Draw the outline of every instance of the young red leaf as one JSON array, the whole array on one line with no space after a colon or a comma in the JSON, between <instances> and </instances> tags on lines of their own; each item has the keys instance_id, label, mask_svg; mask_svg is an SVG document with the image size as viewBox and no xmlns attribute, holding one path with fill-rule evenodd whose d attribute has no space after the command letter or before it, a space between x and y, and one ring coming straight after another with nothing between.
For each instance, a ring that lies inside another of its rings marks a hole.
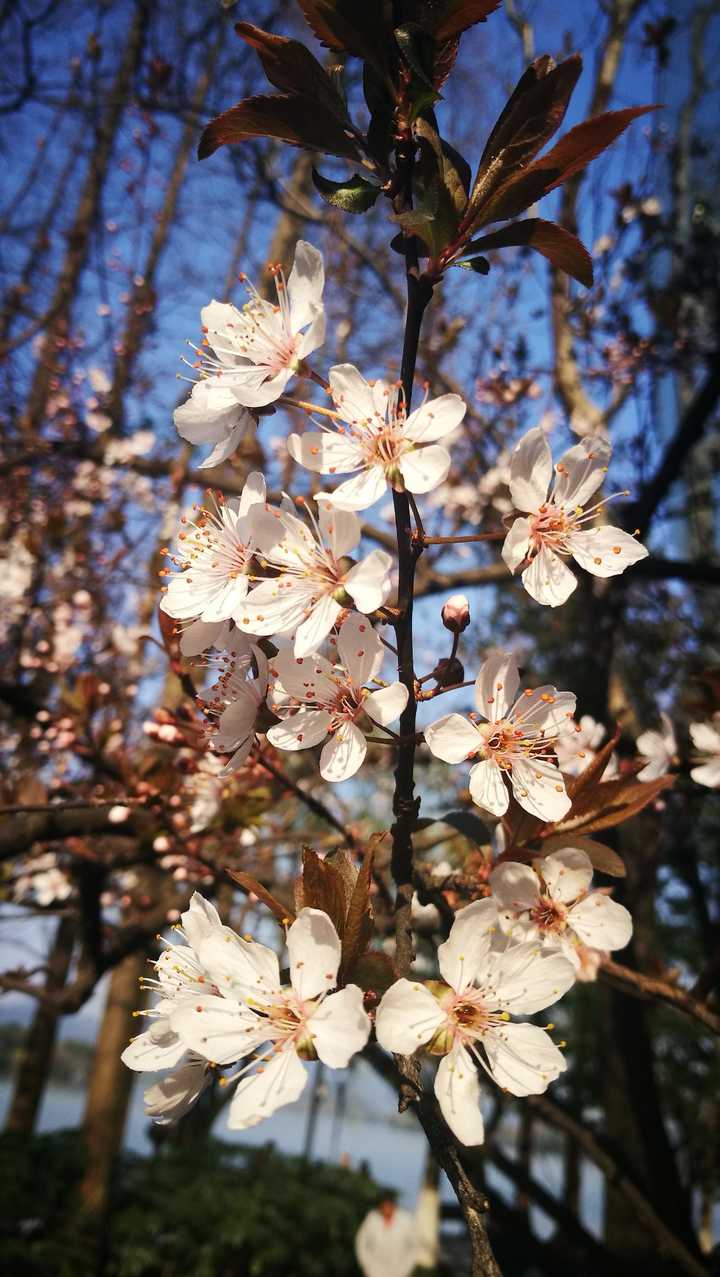
<instances>
[{"instance_id":1,"label":"young red leaf","mask_svg":"<svg viewBox=\"0 0 720 1277\"><path fill-rule=\"evenodd\" d=\"M472 250L481 249L485 252L494 249L510 246L527 246L542 254L555 266L563 270L589 288L593 281L592 261L589 254L578 238L558 225L539 219L526 219L503 228L498 231L479 238L468 245L463 256Z\"/></svg>"},{"instance_id":2,"label":"young red leaf","mask_svg":"<svg viewBox=\"0 0 720 1277\"><path fill-rule=\"evenodd\" d=\"M277 899L260 883L249 874L244 872L227 869L226 871L229 875L245 892L253 894L264 904L268 907L279 922L289 924L295 920L295 915L292 909Z\"/></svg>"},{"instance_id":3,"label":"young red leaf","mask_svg":"<svg viewBox=\"0 0 720 1277\"><path fill-rule=\"evenodd\" d=\"M567 784L567 791L570 797L573 798L592 783L601 779L621 736L621 729L618 725L613 735L597 753L586 768L577 776L570 779Z\"/></svg>"},{"instance_id":4,"label":"young red leaf","mask_svg":"<svg viewBox=\"0 0 720 1277\"><path fill-rule=\"evenodd\" d=\"M322 66L305 45L289 38L269 33L248 22L235 23L235 32L257 51L267 78L275 87L286 93L297 93L313 97L341 120L347 118L344 104L333 83Z\"/></svg>"},{"instance_id":5,"label":"young red leaf","mask_svg":"<svg viewBox=\"0 0 720 1277\"><path fill-rule=\"evenodd\" d=\"M361 58L381 71L385 68L390 34L392 27L392 7L382 0L325 0L297 0L308 24L322 44L331 49Z\"/></svg>"},{"instance_id":6,"label":"young red leaf","mask_svg":"<svg viewBox=\"0 0 720 1277\"><path fill-rule=\"evenodd\" d=\"M312 849L305 847L303 851L302 886L302 899L304 907L311 907L324 911L331 919L341 940L345 929L346 907L345 887L342 873L327 860L323 860Z\"/></svg>"},{"instance_id":7,"label":"young red leaf","mask_svg":"<svg viewBox=\"0 0 720 1277\"><path fill-rule=\"evenodd\" d=\"M372 874L373 852L372 848L368 848L356 880L346 916L344 933L342 939L342 950L341 969L343 981L347 981L350 976L357 961L366 952L372 936L372 924L370 902L370 889Z\"/></svg>"},{"instance_id":8,"label":"young red leaf","mask_svg":"<svg viewBox=\"0 0 720 1277\"><path fill-rule=\"evenodd\" d=\"M221 114L209 123L202 134L198 150L198 158L205 159L223 145L263 137L272 137L296 146L356 160L360 156L355 143L336 116L311 98L298 94L281 95L258 95L248 98Z\"/></svg>"},{"instance_id":9,"label":"young red leaf","mask_svg":"<svg viewBox=\"0 0 720 1277\"><path fill-rule=\"evenodd\" d=\"M563 120L573 91L582 69L582 57L575 53L556 66L548 56L535 60L522 76L501 114L489 137L479 167L480 175L499 153L505 152L503 166L514 169L527 163L557 131Z\"/></svg>"},{"instance_id":10,"label":"young red leaf","mask_svg":"<svg viewBox=\"0 0 720 1277\"><path fill-rule=\"evenodd\" d=\"M439 43L460 35L466 30L475 25L486 20L500 5L501 0L446 0L442 14L434 27L434 36Z\"/></svg>"}]
</instances>

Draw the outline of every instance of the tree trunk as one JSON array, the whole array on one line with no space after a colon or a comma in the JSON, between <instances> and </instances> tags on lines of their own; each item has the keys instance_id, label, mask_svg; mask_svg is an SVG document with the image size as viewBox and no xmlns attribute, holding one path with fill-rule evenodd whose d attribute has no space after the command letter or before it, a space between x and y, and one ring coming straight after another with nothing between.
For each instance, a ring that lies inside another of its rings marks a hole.
<instances>
[{"instance_id":1,"label":"tree trunk","mask_svg":"<svg viewBox=\"0 0 720 1277\"><path fill-rule=\"evenodd\" d=\"M32 1134L49 1075L59 1019L58 1012L38 1002L18 1062L13 1094L6 1122L6 1130L27 1135ZM72 955L75 932L75 920L69 915L60 918L48 957L45 990L49 993L60 989L64 986Z\"/></svg>"},{"instance_id":2,"label":"tree trunk","mask_svg":"<svg viewBox=\"0 0 720 1277\"><path fill-rule=\"evenodd\" d=\"M122 1144L128 1106L134 1075L121 1061L121 1054L138 1027L133 1013L141 998L137 982L147 966L145 953L132 953L114 968L109 984L104 1012L99 1030L88 1087L83 1126L85 1153L85 1171L79 1187L74 1221L79 1254L82 1245L82 1272L98 1273L102 1272L104 1257L104 1231L110 1200L114 1170Z\"/></svg>"}]
</instances>

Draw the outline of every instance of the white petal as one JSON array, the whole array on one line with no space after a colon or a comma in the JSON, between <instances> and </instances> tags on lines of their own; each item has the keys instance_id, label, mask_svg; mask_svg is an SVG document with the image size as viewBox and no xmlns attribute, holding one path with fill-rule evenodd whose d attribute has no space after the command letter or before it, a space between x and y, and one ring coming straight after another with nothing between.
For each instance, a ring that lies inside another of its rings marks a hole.
<instances>
[{"instance_id":1,"label":"white petal","mask_svg":"<svg viewBox=\"0 0 720 1277\"><path fill-rule=\"evenodd\" d=\"M585 531L575 532L568 540L573 557L578 564L593 575L604 578L621 574L626 568L648 556L648 550L630 534L610 525Z\"/></svg>"},{"instance_id":2,"label":"white petal","mask_svg":"<svg viewBox=\"0 0 720 1277\"><path fill-rule=\"evenodd\" d=\"M264 504L266 500L266 486L264 476L259 472L251 472L248 476L242 490L238 505L238 516L244 518L253 507Z\"/></svg>"},{"instance_id":3,"label":"white petal","mask_svg":"<svg viewBox=\"0 0 720 1277\"><path fill-rule=\"evenodd\" d=\"M354 723L345 722L340 725L321 751L319 767L321 776L329 782L340 782L354 776L363 762L368 748L364 735Z\"/></svg>"},{"instance_id":4,"label":"white petal","mask_svg":"<svg viewBox=\"0 0 720 1277\"><path fill-rule=\"evenodd\" d=\"M241 426L253 420L247 409L240 405L232 391L221 379L211 378L195 383L190 398L174 411L173 418L178 434L189 442L196 444L221 440Z\"/></svg>"},{"instance_id":5,"label":"white petal","mask_svg":"<svg viewBox=\"0 0 720 1277\"><path fill-rule=\"evenodd\" d=\"M437 950L439 968L443 978L456 992L460 992L474 983L485 970L493 936L497 928L497 908L491 897L473 902L456 913L448 938Z\"/></svg>"},{"instance_id":6,"label":"white petal","mask_svg":"<svg viewBox=\"0 0 720 1277\"><path fill-rule=\"evenodd\" d=\"M632 936L633 927L632 918L628 910L605 894L600 892L592 892L571 909L567 919L568 923L584 943L590 947L603 951L611 951L623 948L628 944Z\"/></svg>"},{"instance_id":7,"label":"white petal","mask_svg":"<svg viewBox=\"0 0 720 1277\"><path fill-rule=\"evenodd\" d=\"M306 617L313 598L312 588L302 582L285 587L279 587L276 580L267 580L251 591L233 618L240 629L254 635L272 635L289 633L297 629Z\"/></svg>"},{"instance_id":8,"label":"white petal","mask_svg":"<svg viewBox=\"0 0 720 1277\"><path fill-rule=\"evenodd\" d=\"M325 912L312 908L303 908L288 931L287 943L290 959L290 976L292 985L299 998L304 1000L313 998L335 987L341 955L341 944L334 925Z\"/></svg>"},{"instance_id":9,"label":"white petal","mask_svg":"<svg viewBox=\"0 0 720 1277\"><path fill-rule=\"evenodd\" d=\"M534 512L545 502L552 473L552 455L542 427L535 427L526 433L516 446L511 457L509 486L513 503L518 510L525 512Z\"/></svg>"},{"instance_id":10,"label":"white petal","mask_svg":"<svg viewBox=\"0 0 720 1277\"><path fill-rule=\"evenodd\" d=\"M198 956L212 983L223 993L242 1000L252 997L271 998L280 988L280 975L277 955L272 949L258 942L241 938L228 928L223 927L220 931L216 931L200 944Z\"/></svg>"},{"instance_id":11,"label":"white petal","mask_svg":"<svg viewBox=\"0 0 720 1277\"><path fill-rule=\"evenodd\" d=\"M371 1027L371 1021L364 1008L362 990L353 984L328 996L314 1013L309 1023L310 1030L319 1059L331 1068L346 1068L352 1056L363 1049L367 1042Z\"/></svg>"},{"instance_id":12,"label":"white petal","mask_svg":"<svg viewBox=\"0 0 720 1277\"><path fill-rule=\"evenodd\" d=\"M530 534L531 524L529 519L524 517L517 517L514 521L504 540L501 550L501 555L511 572L515 573L527 557L530 549Z\"/></svg>"},{"instance_id":13,"label":"white petal","mask_svg":"<svg viewBox=\"0 0 720 1277\"><path fill-rule=\"evenodd\" d=\"M553 607L561 606L577 587L577 580L573 573L563 562L560 557L546 546L542 546L540 550L522 574L521 578L525 589L535 601L543 605Z\"/></svg>"},{"instance_id":14,"label":"white petal","mask_svg":"<svg viewBox=\"0 0 720 1277\"><path fill-rule=\"evenodd\" d=\"M491 980L498 1007L515 1013L532 1014L551 1005L566 993L575 981L575 968L563 955L556 951L540 950L534 941L510 946L505 952L491 956L494 972Z\"/></svg>"},{"instance_id":15,"label":"white petal","mask_svg":"<svg viewBox=\"0 0 720 1277\"><path fill-rule=\"evenodd\" d=\"M322 255L315 247L303 240L299 240L296 246L293 266L287 281L287 287L292 331L296 332L314 319L321 307L324 284L324 267Z\"/></svg>"},{"instance_id":16,"label":"white petal","mask_svg":"<svg viewBox=\"0 0 720 1277\"><path fill-rule=\"evenodd\" d=\"M406 1055L411 1054L419 1047L430 1041L439 1027L445 1022L446 1017L438 1002L424 984L403 979L395 982L382 997L376 1013L376 1035L379 1043L386 1051Z\"/></svg>"},{"instance_id":17,"label":"white petal","mask_svg":"<svg viewBox=\"0 0 720 1277\"><path fill-rule=\"evenodd\" d=\"M582 850L569 846L550 854L541 860L538 866L548 890L553 898L563 904L570 904L588 891L591 885L593 872L592 864L587 854Z\"/></svg>"},{"instance_id":18,"label":"white petal","mask_svg":"<svg viewBox=\"0 0 720 1277\"><path fill-rule=\"evenodd\" d=\"M247 412L247 420L242 421L227 435L220 439L210 453L198 466L199 470L215 468L233 454L241 441L248 424L255 424L255 419Z\"/></svg>"},{"instance_id":19,"label":"white petal","mask_svg":"<svg viewBox=\"0 0 720 1277\"><path fill-rule=\"evenodd\" d=\"M248 1129L268 1117L279 1108L298 1099L306 1084L308 1074L292 1046L286 1046L259 1069L238 1084L229 1111L228 1128L232 1130Z\"/></svg>"},{"instance_id":20,"label":"white petal","mask_svg":"<svg viewBox=\"0 0 720 1277\"><path fill-rule=\"evenodd\" d=\"M543 685L535 689L525 691L519 698L512 710L510 716L514 725L525 728L531 728L537 732L542 731L547 738L572 729L572 721L576 706L576 698L573 692L558 691L553 685Z\"/></svg>"},{"instance_id":21,"label":"white petal","mask_svg":"<svg viewBox=\"0 0 720 1277\"><path fill-rule=\"evenodd\" d=\"M701 752L720 753L720 732L709 722L690 724L689 731L695 749Z\"/></svg>"},{"instance_id":22,"label":"white petal","mask_svg":"<svg viewBox=\"0 0 720 1277\"><path fill-rule=\"evenodd\" d=\"M359 543L361 535L361 522L354 513L330 509L325 505L319 504L318 523L322 536L323 541L328 544L334 556L338 559L351 553Z\"/></svg>"},{"instance_id":23,"label":"white petal","mask_svg":"<svg viewBox=\"0 0 720 1277\"><path fill-rule=\"evenodd\" d=\"M244 744L253 733L259 707L259 702L250 684L241 684L236 690L237 698L223 711L218 720L217 731L213 739L214 748L219 752L230 752L240 745Z\"/></svg>"},{"instance_id":24,"label":"white petal","mask_svg":"<svg viewBox=\"0 0 720 1277\"><path fill-rule=\"evenodd\" d=\"M434 1091L445 1120L459 1141L465 1146L474 1146L484 1143L484 1126L480 1105L480 1083L474 1060L467 1050L461 1047L455 1049L441 1060L435 1078Z\"/></svg>"},{"instance_id":25,"label":"white petal","mask_svg":"<svg viewBox=\"0 0 720 1277\"><path fill-rule=\"evenodd\" d=\"M377 415L375 401L372 388L354 365L348 364L331 366L328 376L332 396L344 420L351 424L358 424L372 420Z\"/></svg>"},{"instance_id":26,"label":"white petal","mask_svg":"<svg viewBox=\"0 0 720 1277\"><path fill-rule=\"evenodd\" d=\"M505 718L517 695L519 679L516 657L510 652L501 650L492 650L488 655L477 677L475 685L475 698L477 707L481 714L492 723Z\"/></svg>"},{"instance_id":27,"label":"white petal","mask_svg":"<svg viewBox=\"0 0 720 1277\"><path fill-rule=\"evenodd\" d=\"M584 507L591 496L603 482L611 453L611 446L603 436L586 437L567 451L556 465L556 478L553 491L553 502L566 508L579 506Z\"/></svg>"},{"instance_id":28,"label":"white petal","mask_svg":"<svg viewBox=\"0 0 720 1277\"><path fill-rule=\"evenodd\" d=\"M691 778L697 783L713 789L720 787L720 758L718 758L691 769L690 774Z\"/></svg>"},{"instance_id":29,"label":"white petal","mask_svg":"<svg viewBox=\"0 0 720 1277\"><path fill-rule=\"evenodd\" d=\"M408 416L403 429L403 436L417 443L428 443L441 439L456 429L462 421L466 412L466 405L458 394L445 394L433 400L428 400Z\"/></svg>"},{"instance_id":30,"label":"white petal","mask_svg":"<svg viewBox=\"0 0 720 1277\"><path fill-rule=\"evenodd\" d=\"M267 739L275 747L286 750L299 750L315 746L326 738L332 723L332 716L326 710L316 710L300 709L269 729L267 733Z\"/></svg>"},{"instance_id":31,"label":"white petal","mask_svg":"<svg viewBox=\"0 0 720 1277\"><path fill-rule=\"evenodd\" d=\"M516 862L504 862L496 867L491 873L489 881L492 892L500 908L519 913L532 909L539 901L540 887L537 875L529 865Z\"/></svg>"},{"instance_id":32,"label":"white petal","mask_svg":"<svg viewBox=\"0 0 720 1277\"><path fill-rule=\"evenodd\" d=\"M465 717L456 713L452 713L442 717L424 728L425 742L433 755L449 763L460 763L478 750L481 744L481 738L475 726Z\"/></svg>"},{"instance_id":33,"label":"white petal","mask_svg":"<svg viewBox=\"0 0 720 1277\"><path fill-rule=\"evenodd\" d=\"M326 319L324 308L320 307L305 332L300 338L297 349L297 357L302 360L315 351L325 341Z\"/></svg>"},{"instance_id":34,"label":"white petal","mask_svg":"<svg viewBox=\"0 0 720 1277\"><path fill-rule=\"evenodd\" d=\"M449 452L442 445L433 444L402 453L398 465L406 488L412 493L420 494L432 491L444 481L450 469L451 459Z\"/></svg>"},{"instance_id":35,"label":"white petal","mask_svg":"<svg viewBox=\"0 0 720 1277\"><path fill-rule=\"evenodd\" d=\"M182 928L190 946L197 952L202 942L211 935L222 930L223 925L217 910L213 904L199 893L195 891L192 896L187 910L182 913L180 919Z\"/></svg>"},{"instance_id":36,"label":"white petal","mask_svg":"<svg viewBox=\"0 0 720 1277\"><path fill-rule=\"evenodd\" d=\"M292 433L287 440L287 448L290 455L297 463L314 472L324 474L347 473L356 470L363 465L364 454L362 448L353 440L328 432L308 432L301 435Z\"/></svg>"},{"instance_id":37,"label":"white petal","mask_svg":"<svg viewBox=\"0 0 720 1277\"><path fill-rule=\"evenodd\" d=\"M388 725L398 719L406 707L409 693L405 685L399 682L394 682L387 687L373 692L364 700L363 707L366 713L376 722L384 726Z\"/></svg>"},{"instance_id":38,"label":"white petal","mask_svg":"<svg viewBox=\"0 0 720 1277\"><path fill-rule=\"evenodd\" d=\"M370 681L378 671L382 662L383 646L366 617L352 613L343 623L338 636L337 648L340 659L347 670L354 686L360 688Z\"/></svg>"},{"instance_id":39,"label":"white petal","mask_svg":"<svg viewBox=\"0 0 720 1277\"><path fill-rule=\"evenodd\" d=\"M509 802L509 796L507 788L504 782L502 770L494 760L486 760L477 764L471 769L469 777L469 790L474 803L485 811L497 816L502 816L508 808Z\"/></svg>"},{"instance_id":40,"label":"white petal","mask_svg":"<svg viewBox=\"0 0 720 1277\"><path fill-rule=\"evenodd\" d=\"M164 1016L154 1024L150 1028L133 1039L120 1056L126 1066L135 1071L154 1071L175 1067L186 1053L186 1045L172 1028Z\"/></svg>"},{"instance_id":41,"label":"white petal","mask_svg":"<svg viewBox=\"0 0 720 1277\"><path fill-rule=\"evenodd\" d=\"M197 656L213 647L220 651L227 651L231 646L239 659L243 660L250 655L250 645L245 636L232 629L230 622L226 621L209 623L201 621L195 621L183 628L180 639L180 649L182 654L187 657Z\"/></svg>"},{"instance_id":42,"label":"white petal","mask_svg":"<svg viewBox=\"0 0 720 1277\"><path fill-rule=\"evenodd\" d=\"M366 509L377 501L387 490L387 481L384 468L374 465L364 469L357 475L341 484L331 493L317 493L317 501L340 510L354 511Z\"/></svg>"},{"instance_id":43,"label":"white petal","mask_svg":"<svg viewBox=\"0 0 720 1277\"><path fill-rule=\"evenodd\" d=\"M328 594L321 598L312 608L310 615L297 627L295 635L294 652L297 658L307 656L320 646L335 624L342 610L341 606Z\"/></svg>"},{"instance_id":44,"label":"white petal","mask_svg":"<svg viewBox=\"0 0 720 1277\"><path fill-rule=\"evenodd\" d=\"M546 1032L538 1026L526 1023L509 1023L501 1028L494 1028L484 1036L483 1043L492 1075L498 1084L512 1095L521 1096L543 1093L547 1088L568 1066L565 1058Z\"/></svg>"},{"instance_id":45,"label":"white petal","mask_svg":"<svg viewBox=\"0 0 720 1277\"><path fill-rule=\"evenodd\" d=\"M535 758L528 761L519 759L513 760L511 779L513 793L520 806L531 814L546 822L554 822L560 820L570 809L572 803L566 791L562 774L556 766L545 759Z\"/></svg>"},{"instance_id":46,"label":"white petal","mask_svg":"<svg viewBox=\"0 0 720 1277\"><path fill-rule=\"evenodd\" d=\"M386 601L391 588L391 576L392 560L390 555L381 550L374 550L350 570L345 578L345 588L353 599L359 611L367 615L377 609Z\"/></svg>"},{"instance_id":47,"label":"white petal","mask_svg":"<svg viewBox=\"0 0 720 1277\"><path fill-rule=\"evenodd\" d=\"M164 1077L144 1092L145 1114L160 1126L177 1120L190 1110L211 1080L211 1075L204 1060L190 1060L187 1064Z\"/></svg>"},{"instance_id":48,"label":"white petal","mask_svg":"<svg viewBox=\"0 0 720 1277\"><path fill-rule=\"evenodd\" d=\"M236 1001L213 995L184 999L171 1013L171 1022L175 1031L186 1045L209 1062L221 1065L234 1063L253 1051L266 1037L266 1022Z\"/></svg>"}]
</instances>

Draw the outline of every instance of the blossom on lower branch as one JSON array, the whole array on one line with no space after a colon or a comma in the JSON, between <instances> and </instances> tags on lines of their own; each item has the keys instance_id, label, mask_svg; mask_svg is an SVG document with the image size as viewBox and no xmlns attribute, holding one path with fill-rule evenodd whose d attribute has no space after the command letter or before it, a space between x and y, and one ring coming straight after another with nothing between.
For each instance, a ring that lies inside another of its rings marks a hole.
<instances>
[{"instance_id":1,"label":"blossom on lower branch","mask_svg":"<svg viewBox=\"0 0 720 1277\"><path fill-rule=\"evenodd\" d=\"M425 741L435 756L451 764L474 758L480 759L470 770L469 789L475 805L501 817L509 807L509 796L505 781L509 781L516 800L525 810L545 821L559 821L571 807L562 775L554 761L552 744L574 714L576 701L573 692L559 692L551 685L520 692L517 664L511 652L495 651L489 654L475 682L475 698L479 713L487 721L477 722L474 714L468 718L456 713L445 715L424 729Z\"/></svg>"},{"instance_id":2,"label":"blossom on lower branch","mask_svg":"<svg viewBox=\"0 0 720 1277\"><path fill-rule=\"evenodd\" d=\"M218 923L207 927L191 947L173 947L183 975L169 997L160 979L161 1001L154 1010L157 1025L131 1043L122 1056L126 1064L138 1070L180 1066L145 1094L149 1113L157 1121L173 1121L194 1102L204 1086L202 1070L213 1072L243 1062L237 1072L220 1080L237 1087L229 1111L229 1128L243 1130L258 1123L278 1108L298 1098L307 1082L302 1061L320 1060L331 1068L346 1068L352 1056L366 1045L371 1024L363 1005L363 991L353 984L336 990L342 946L332 921L322 910L303 908L286 933L290 965L290 984L282 984L276 952L223 926L212 907L195 893L191 909L211 909ZM165 1042L164 1050L153 1042L152 1033Z\"/></svg>"},{"instance_id":3,"label":"blossom on lower branch","mask_svg":"<svg viewBox=\"0 0 720 1277\"><path fill-rule=\"evenodd\" d=\"M484 1127L480 1104L478 1065L504 1089L516 1096L539 1094L566 1069L565 1059L544 1028L511 1020L512 1013L529 1014L545 1009L560 998L574 983L575 969L560 952L544 952L534 943L521 943L498 951L494 947L496 912L492 900L479 900L457 912L448 940L437 949L442 980L425 983L400 979L383 996L376 1014L377 1040L386 1050L405 1055L422 1048L441 1058L433 1087L442 1112L453 1133L466 1146L483 1143Z\"/></svg>"}]
</instances>

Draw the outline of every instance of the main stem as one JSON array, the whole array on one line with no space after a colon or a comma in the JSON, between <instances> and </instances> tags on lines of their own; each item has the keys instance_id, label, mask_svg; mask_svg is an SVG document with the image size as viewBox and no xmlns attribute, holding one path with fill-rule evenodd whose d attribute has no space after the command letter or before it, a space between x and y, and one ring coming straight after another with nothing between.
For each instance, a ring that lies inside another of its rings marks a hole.
<instances>
[{"instance_id":1,"label":"main stem","mask_svg":"<svg viewBox=\"0 0 720 1277\"><path fill-rule=\"evenodd\" d=\"M396 890L395 906L396 964L398 975L408 977L414 956L411 916L413 889L413 853L412 836L421 801L415 797L414 772L417 701L413 641L413 607L416 564L423 551L424 534L413 537L410 500L405 492L393 492L398 551L398 617L395 623L399 678L408 690L408 703L400 719L393 803L392 850L391 868ZM414 1056L397 1056L396 1060L401 1077L400 1104L401 1110L416 1102L418 1115L438 1164L446 1171L455 1192L468 1228L472 1252L472 1277L501 1277L485 1228L484 1218L488 1205L484 1195L471 1180L462 1163L456 1143L440 1117L434 1098L422 1092L419 1060ZM401 379L406 414L410 410L420 335L425 312L433 294L434 280L420 274L416 238L408 237L405 245L407 301L401 368ZM397 149L398 193L393 201L396 214L412 207L413 144L411 140Z\"/></svg>"}]
</instances>

